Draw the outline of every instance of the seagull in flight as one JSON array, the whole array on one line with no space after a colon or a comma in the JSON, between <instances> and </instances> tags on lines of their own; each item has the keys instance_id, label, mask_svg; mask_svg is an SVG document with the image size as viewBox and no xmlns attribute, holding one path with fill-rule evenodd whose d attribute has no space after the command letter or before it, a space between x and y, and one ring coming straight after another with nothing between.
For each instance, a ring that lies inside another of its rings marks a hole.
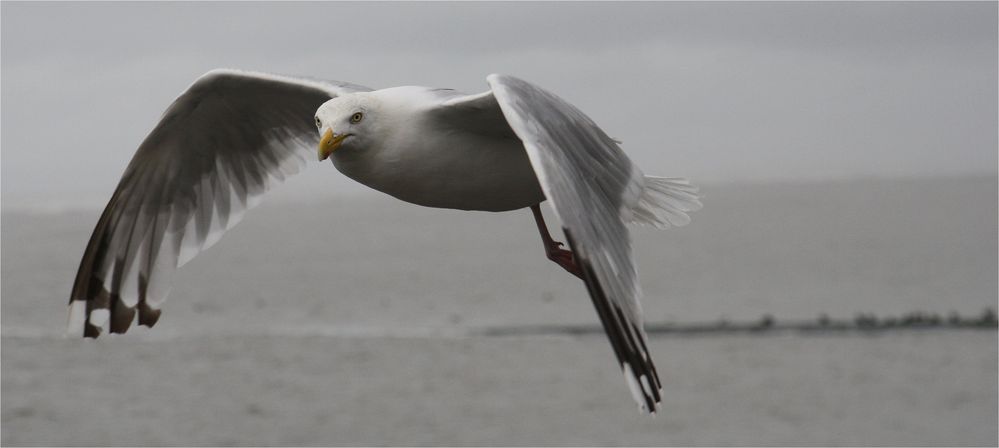
<instances>
[{"instance_id":1,"label":"seagull in flight","mask_svg":"<svg viewBox=\"0 0 999 448\"><path fill-rule=\"evenodd\" d=\"M158 320L175 270L217 241L273 185L303 168L307 159L330 160L338 171L363 184L407 202L429 207L498 212L529 209L535 218L546 257L584 282L632 394L642 411L655 413L660 407L662 389L643 329L638 282L627 223L639 223L664 228L688 224L690 212L702 208L696 188L683 178L645 176L613 140L580 110L547 90L510 75L488 75L489 91L470 95L450 89L407 86L375 90L355 84L218 68L200 77L168 107L157 125L140 144L97 223L82 258L69 300L68 334L96 338L104 329L123 334L134 322L151 328ZM547 200L560 223L567 245L552 238L539 206Z\"/></svg>"}]
</instances>

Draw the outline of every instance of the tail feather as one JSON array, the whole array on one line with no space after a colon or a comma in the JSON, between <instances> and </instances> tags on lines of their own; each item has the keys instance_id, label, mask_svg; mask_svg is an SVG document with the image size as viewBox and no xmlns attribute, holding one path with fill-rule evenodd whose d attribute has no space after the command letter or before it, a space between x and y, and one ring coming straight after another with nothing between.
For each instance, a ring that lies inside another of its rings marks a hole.
<instances>
[{"instance_id":1,"label":"tail feather","mask_svg":"<svg viewBox=\"0 0 999 448\"><path fill-rule=\"evenodd\" d=\"M698 193L699 189L684 178L673 178L649 176L644 176L644 188L638 202L632 209L628 221L635 223L649 225L664 229L672 226L679 227L690 223L689 213L703 208Z\"/></svg>"}]
</instances>

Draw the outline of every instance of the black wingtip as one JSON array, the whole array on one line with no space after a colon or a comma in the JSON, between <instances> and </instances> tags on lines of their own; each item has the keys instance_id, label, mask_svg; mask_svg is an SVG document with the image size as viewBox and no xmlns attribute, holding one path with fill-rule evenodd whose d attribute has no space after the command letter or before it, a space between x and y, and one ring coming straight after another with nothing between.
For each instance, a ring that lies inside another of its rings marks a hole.
<instances>
[{"instance_id":1,"label":"black wingtip","mask_svg":"<svg viewBox=\"0 0 999 448\"><path fill-rule=\"evenodd\" d=\"M661 401L661 385L656 369L646 346L642 332L636 325L628 320L621 309L608 298L585 254L580 252L576 246L569 230L563 228L568 243L576 257L576 261L583 273L583 279L601 322L628 382L629 388L643 410L652 414L656 412Z\"/></svg>"},{"instance_id":2,"label":"black wingtip","mask_svg":"<svg viewBox=\"0 0 999 448\"><path fill-rule=\"evenodd\" d=\"M158 320L161 314L161 310L155 309L149 306L144 300L139 303L138 309L139 313L138 324L149 327L153 327Z\"/></svg>"},{"instance_id":3,"label":"black wingtip","mask_svg":"<svg viewBox=\"0 0 999 448\"><path fill-rule=\"evenodd\" d=\"M110 333L118 334L125 333L131 325L136 315L136 311L134 307L128 307L119 299L112 301L110 321Z\"/></svg>"}]
</instances>

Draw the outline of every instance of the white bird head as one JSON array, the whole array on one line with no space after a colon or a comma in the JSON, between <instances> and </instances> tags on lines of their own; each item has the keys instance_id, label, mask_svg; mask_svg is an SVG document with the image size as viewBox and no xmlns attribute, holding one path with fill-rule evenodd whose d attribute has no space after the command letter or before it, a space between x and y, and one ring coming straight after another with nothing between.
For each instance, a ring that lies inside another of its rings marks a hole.
<instances>
[{"instance_id":1,"label":"white bird head","mask_svg":"<svg viewBox=\"0 0 999 448\"><path fill-rule=\"evenodd\" d=\"M320 161L324 160L337 150L347 150L364 146L365 136L371 134L367 130L375 108L373 101L362 94L347 94L329 100L320 106L316 113L315 120L321 138L318 148L318 156Z\"/></svg>"}]
</instances>

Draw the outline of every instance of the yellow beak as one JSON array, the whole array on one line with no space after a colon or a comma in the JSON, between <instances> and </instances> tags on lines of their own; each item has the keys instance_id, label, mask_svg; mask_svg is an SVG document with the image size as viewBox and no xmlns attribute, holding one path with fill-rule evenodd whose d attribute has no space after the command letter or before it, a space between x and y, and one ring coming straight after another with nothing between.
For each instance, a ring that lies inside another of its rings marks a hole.
<instances>
[{"instance_id":1,"label":"yellow beak","mask_svg":"<svg viewBox=\"0 0 999 448\"><path fill-rule=\"evenodd\" d=\"M332 152L339 148L342 142L349 134L335 135L330 128L326 130L322 137L318 147L318 156L320 161L327 159Z\"/></svg>"}]
</instances>

